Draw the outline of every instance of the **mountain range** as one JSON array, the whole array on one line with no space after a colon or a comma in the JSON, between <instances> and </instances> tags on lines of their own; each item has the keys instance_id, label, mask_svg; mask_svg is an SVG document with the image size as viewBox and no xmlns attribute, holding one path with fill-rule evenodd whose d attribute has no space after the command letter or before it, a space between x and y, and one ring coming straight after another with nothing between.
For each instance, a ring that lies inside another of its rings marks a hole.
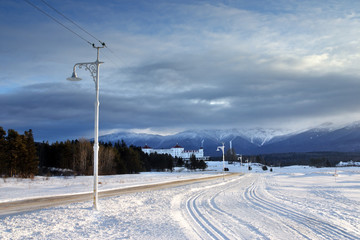
<instances>
[{"instance_id":1,"label":"mountain range","mask_svg":"<svg viewBox=\"0 0 360 240\"><path fill-rule=\"evenodd\" d=\"M355 122L347 125L337 126L329 123L321 125L315 128L294 132L277 129L265 129L261 128L253 129L204 130L189 130L172 135L163 136L161 135L125 132L115 133L99 137L99 141L106 142L115 142L124 140L127 145L142 146L146 144L153 148L169 148L177 144L181 145L186 150L193 150L203 147L205 156L221 156L221 152L216 151L217 147L225 143L225 152L230 146L230 140L233 149L239 154L258 154L277 153L300 152L318 152L322 151L341 152L360 152L360 122Z\"/></svg>"}]
</instances>

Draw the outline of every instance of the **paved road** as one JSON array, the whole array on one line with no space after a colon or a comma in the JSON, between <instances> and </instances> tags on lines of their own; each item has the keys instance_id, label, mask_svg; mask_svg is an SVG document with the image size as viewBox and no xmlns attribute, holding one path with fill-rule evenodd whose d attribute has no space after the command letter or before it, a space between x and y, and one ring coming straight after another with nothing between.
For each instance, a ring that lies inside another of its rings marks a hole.
<instances>
[{"instance_id":1,"label":"paved road","mask_svg":"<svg viewBox=\"0 0 360 240\"><path fill-rule=\"evenodd\" d=\"M17 201L0 203L0 216L8 215L50 207L68 204L77 202L90 201L93 197L93 193L82 193L84 194L68 195L58 196L44 197L22 200ZM114 196L131 193L137 192L141 192L160 189L178 186L187 184L219 178L223 178L223 175L212 176L203 178L180 180L171 182L132 187L105 191L99 192L99 198L109 197ZM238 175L238 173L229 173L224 176L227 177Z\"/></svg>"}]
</instances>

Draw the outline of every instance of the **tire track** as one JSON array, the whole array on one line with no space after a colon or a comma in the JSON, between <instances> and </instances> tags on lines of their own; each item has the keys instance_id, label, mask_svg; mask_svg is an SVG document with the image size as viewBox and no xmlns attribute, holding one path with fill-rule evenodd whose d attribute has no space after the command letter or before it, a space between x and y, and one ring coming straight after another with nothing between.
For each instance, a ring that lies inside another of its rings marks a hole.
<instances>
[{"instance_id":1,"label":"tire track","mask_svg":"<svg viewBox=\"0 0 360 240\"><path fill-rule=\"evenodd\" d=\"M228 240L229 238L224 234L207 219L199 209L197 201L200 196L204 194L204 192L201 193L193 196L191 196L186 202L186 208L189 214L193 220L201 229L205 233L211 238L214 239L221 239ZM194 229L201 238L202 236L198 230Z\"/></svg>"},{"instance_id":2,"label":"tire track","mask_svg":"<svg viewBox=\"0 0 360 240\"><path fill-rule=\"evenodd\" d=\"M272 209L267 207L266 206L259 203L259 199L254 197L254 193L257 188L255 184L258 184L254 181L251 186L248 187L244 193L244 199L251 203L256 210L263 215L265 211L269 215L274 213L279 214ZM278 220L276 220L272 217L269 218L273 220L273 221L277 221L282 224L295 234L297 234L305 239L313 239L308 236L310 234L308 233L306 234L298 230L298 226L294 226L288 221L284 222L284 216L287 220L291 220L293 219L288 219L288 215L284 214L280 215L283 216Z\"/></svg>"},{"instance_id":3,"label":"tire track","mask_svg":"<svg viewBox=\"0 0 360 240\"><path fill-rule=\"evenodd\" d=\"M262 209L272 212L276 212L277 214L287 218L288 219L296 222L296 223L305 227L309 230L318 235L320 235L326 239L358 239L359 237L347 232L343 229L337 226L324 221L321 221L311 217L305 215L285 207L279 205L279 204L270 201L265 198L260 198L258 188L259 183L258 182L248 189L247 194L249 200L255 200L255 204ZM303 237L308 238L308 235L301 234Z\"/></svg>"},{"instance_id":4,"label":"tire track","mask_svg":"<svg viewBox=\"0 0 360 240\"><path fill-rule=\"evenodd\" d=\"M218 198L221 193L232 188L237 187L240 181L236 181L238 182L232 184L226 188L222 190L219 191L210 198L209 203L209 207L215 212L216 212L221 215L226 217L232 222L237 225L239 225L243 227L242 231L238 232L236 236L234 237L239 237L242 239L246 239L248 236L243 235L243 232L255 232L257 235L253 237L256 238L268 239L268 237L259 229L248 222L244 220L243 220L239 217L235 216L233 213L225 211L218 206L215 199Z\"/></svg>"},{"instance_id":5,"label":"tire track","mask_svg":"<svg viewBox=\"0 0 360 240\"><path fill-rule=\"evenodd\" d=\"M226 182L210 182L206 185L202 184L196 189L194 189L186 196L181 197L181 205L180 209L182 217L187 223L187 228L192 235L189 239L287 239L291 236L294 239L360 239L359 234L355 231L349 231L342 227L325 219L315 213L308 213L312 208L306 210L299 205L291 203L292 195L282 191L269 192L267 188L268 184L267 179L267 175L261 174L249 174L238 178L232 179ZM280 194L289 199L288 201L282 201L278 202L277 194Z\"/></svg>"},{"instance_id":6,"label":"tire track","mask_svg":"<svg viewBox=\"0 0 360 240\"><path fill-rule=\"evenodd\" d=\"M311 200L313 195L319 198L318 200L307 201L306 205L303 204L304 197L300 200L298 195L297 198L289 197L289 195L284 193L280 191L272 191L271 192L266 191L267 194L277 201L282 201L287 203L285 204L290 204L299 209L303 209L308 210L309 208L313 211L322 214L324 211L330 213L328 217L328 223L331 219L332 224L336 223L336 226L342 225L346 225L352 228L352 232L359 235L359 222L358 217L360 213L358 208L349 208L349 206L357 206L358 202L350 199L344 196L341 191L339 191L338 187L333 187L313 186L309 192ZM278 184L271 182L272 189L277 188ZM328 202L330 198L332 201ZM346 230L349 232L349 229Z\"/></svg>"},{"instance_id":7,"label":"tire track","mask_svg":"<svg viewBox=\"0 0 360 240\"><path fill-rule=\"evenodd\" d=\"M237 189L239 184L244 183L240 180L246 180L245 184L250 184L251 179L245 178L237 178L225 183L223 182L191 195L186 201L186 213L190 218L196 225L190 224L191 227L198 237L205 239L260 239L269 239L269 237L259 229L251 224L234 215L230 208L227 211L216 204L216 198L222 198L221 194L226 192L230 189L233 188ZM234 201L235 205L236 201Z\"/></svg>"}]
</instances>

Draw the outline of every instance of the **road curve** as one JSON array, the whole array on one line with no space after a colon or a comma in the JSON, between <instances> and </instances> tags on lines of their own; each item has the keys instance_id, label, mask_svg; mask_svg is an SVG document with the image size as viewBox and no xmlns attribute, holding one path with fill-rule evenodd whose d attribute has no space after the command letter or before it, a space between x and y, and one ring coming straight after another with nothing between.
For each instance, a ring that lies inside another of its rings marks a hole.
<instances>
[{"instance_id":1,"label":"road curve","mask_svg":"<svg viewBox=\"0 0 360 240\"><path fill-rule=\"evenodd\" d=\"M93 199L93 193L82 193L82 194L42 197L22 200L0 203L0 216L10 215L40 209L62 205L71 203L89 201ZM179 186L197 182L205 181L225 177L230 177L235 175L239 175L239 173L229 173L224 176L221 174L213 176L201 178L181 180L163 183L131 187L118 189L99 191L99 198L103 198L108 197L137 192L141 192L161 189Z\"/></svg>"}]
</instances>

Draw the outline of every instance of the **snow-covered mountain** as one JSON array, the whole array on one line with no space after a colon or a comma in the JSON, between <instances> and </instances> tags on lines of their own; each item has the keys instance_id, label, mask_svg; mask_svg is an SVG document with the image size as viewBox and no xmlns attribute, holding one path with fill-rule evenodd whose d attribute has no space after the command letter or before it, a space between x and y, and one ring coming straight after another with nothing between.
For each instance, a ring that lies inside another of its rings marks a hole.
<instances>
[{"instance_id":1,"label":"snow-covered mountain","mask_svg":"<svg viewBox=\"0 0 360 240\"><path fill-rule=\"evenodd\" d=\"M224 142L226 151L230 146L230 142L237 153L248 154L274 153L295 152L328 151L353 152L360 151L360 122L356 122L351 124L341 126L337 126L333 124L326 123L311 129L300 131L292 132L288 130L276 129L265 129L261 128L245 129L211 130L190 130L171 135L164 136L152 134L147 134L123 132L101 136L99 140L105 142L115 142L124 140L127 145L143 146L146 144L154 148L170 148L178 143L186 149L197 149L203 146L205 155L212 156L218 156L221 154L215 150Z\"/></svg>"},{"instance_id":2,"label":"snow-covered mountain","mask_svg":"<svg viewBox=\"0 0 360 240\"><path fill-rule=\"evenodd\" d=\"M259 151L259 153L267 153L290 152L304 152L327 151L350 152L360 152L360 122L356 122L348 125L339 126L331 125L322 125L318 127L294 134L283 139L283 140L274 142L272 143L270 142Z\"/></svg>"}]
</instances>

